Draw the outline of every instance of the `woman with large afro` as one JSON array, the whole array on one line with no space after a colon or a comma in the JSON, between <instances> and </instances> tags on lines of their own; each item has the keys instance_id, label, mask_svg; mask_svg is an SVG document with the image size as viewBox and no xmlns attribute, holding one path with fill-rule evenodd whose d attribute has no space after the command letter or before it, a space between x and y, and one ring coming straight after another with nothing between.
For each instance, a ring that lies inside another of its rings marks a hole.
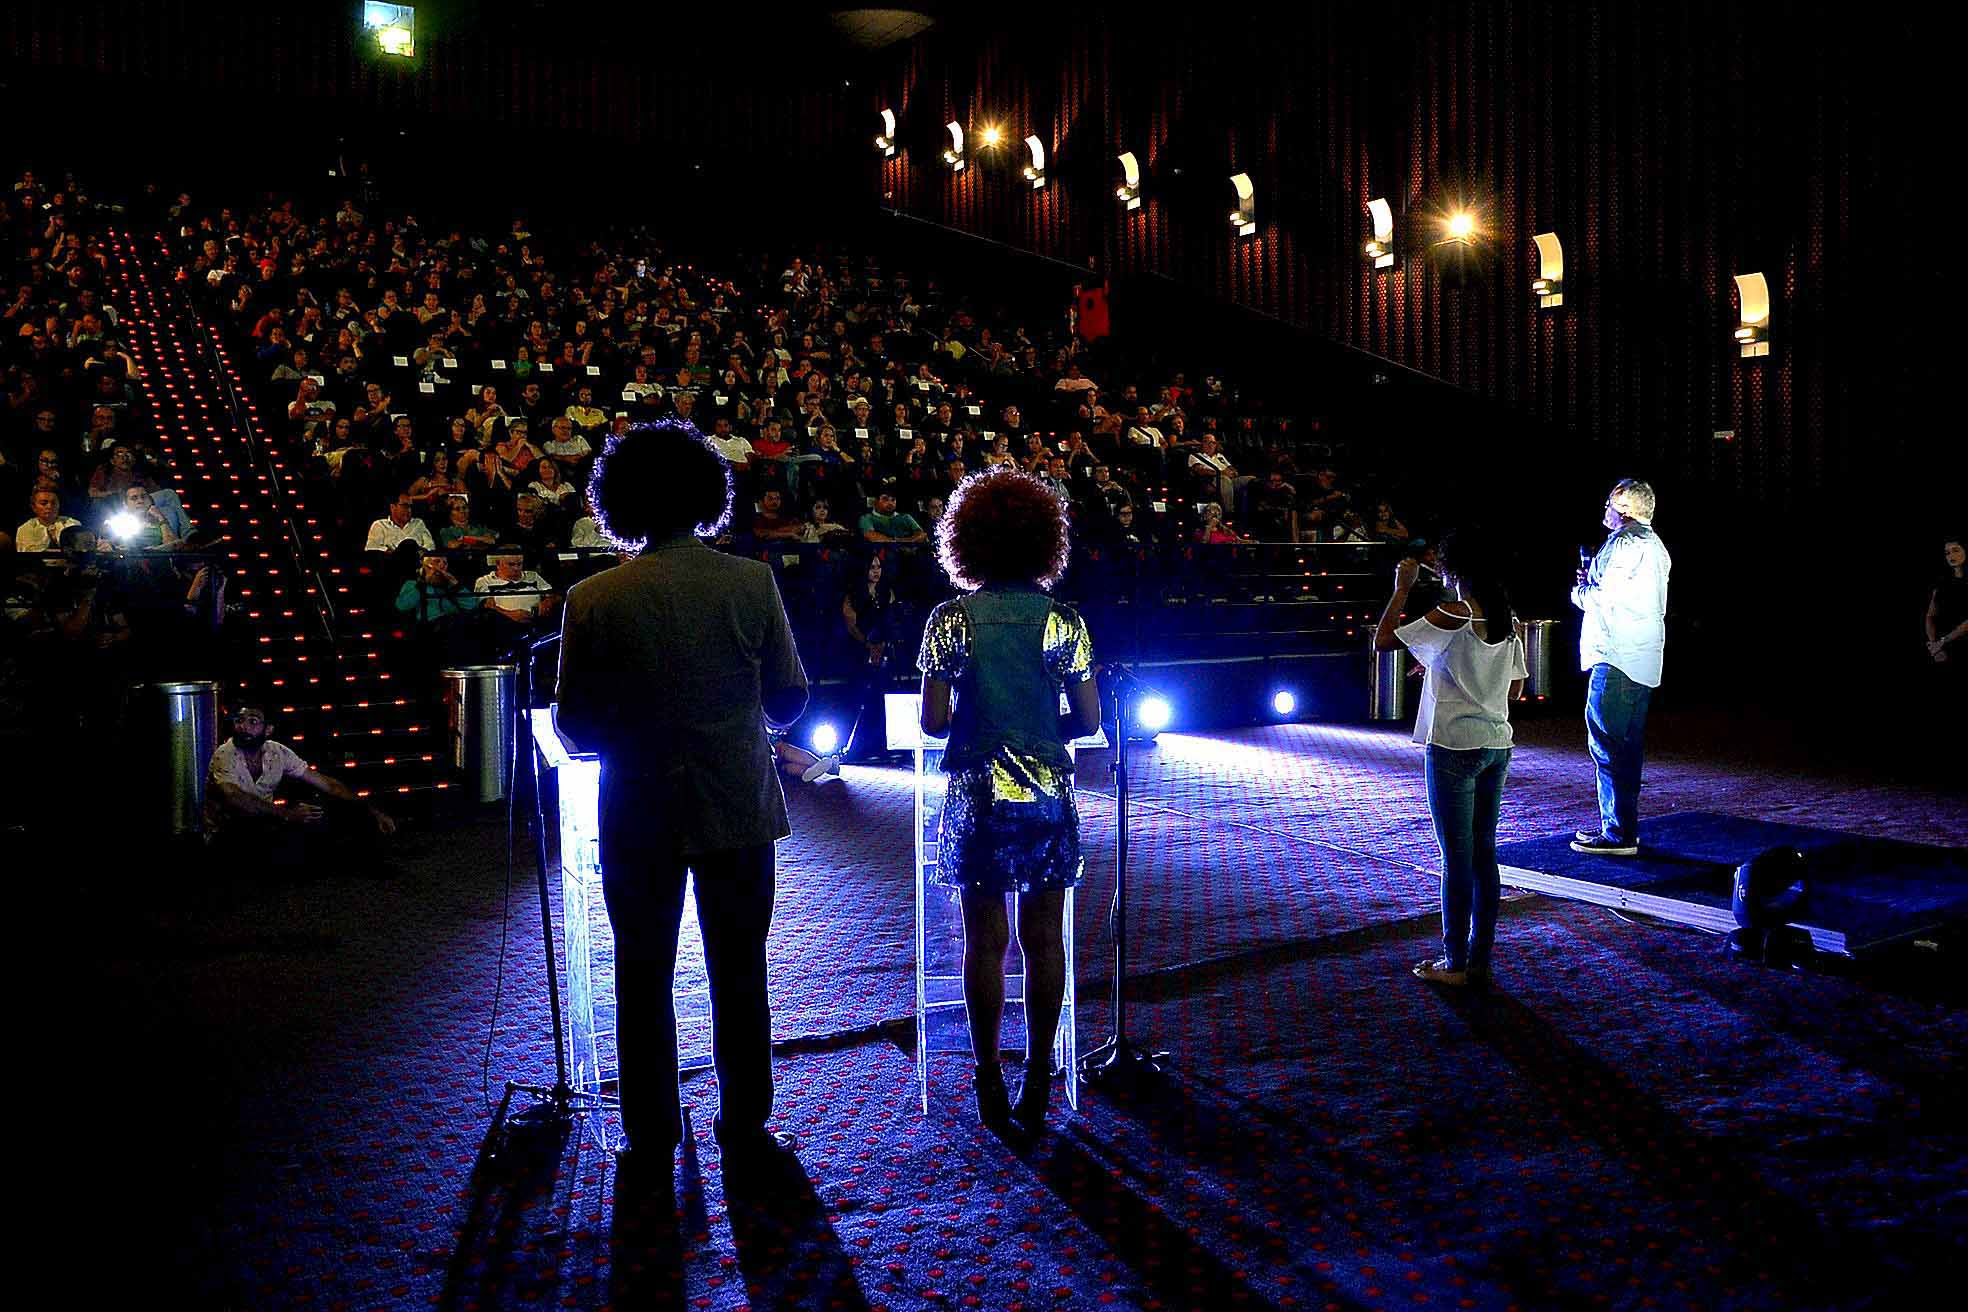
<instances>
[{"instance_id":1,"label":"woman with large afro","mask_svg":"<svg viewBox=\"0 0 1968 1312\"><path fill-rule=\"evenodd\" d=\"M974 475L958 486L936 531L941 565L965 595L936 607L929 618L921 650L923 731L948 738L943 767L948 776L935 881L959 890L965 931L964 981L980 1118L994 1130L1015 1121L1034 1131L1042 1127L1050 1103L1051 1057L1064 989L1063 909L1066 891L1081 880L1082 862L1069 741L1098 730L1100 714L1088 629L1077 613L1047 595L1066 568L1069 552L1067 505L1048 485L1008 465ZM1004 1002L1004 960L1010 937L1005 897L1018 897L1017 926L1024 960L1027 1036L1024 1081L1013 1107L998 1058ZM1071 712L1060 715L1062 690Z\"/></svg>"}]
</instances>

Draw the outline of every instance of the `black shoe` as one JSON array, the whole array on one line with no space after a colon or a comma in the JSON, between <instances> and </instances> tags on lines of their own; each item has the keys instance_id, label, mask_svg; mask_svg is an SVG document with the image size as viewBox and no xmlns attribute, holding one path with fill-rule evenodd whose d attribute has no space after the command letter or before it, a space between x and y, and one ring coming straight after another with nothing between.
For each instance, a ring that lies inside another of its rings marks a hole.
<instances>
[{"instance_id":1,"label":"black shoe","mask_svg":"<svg viewBox=\"0 0 1968 1312\"><path fill-rule=\"evenodd\" d=\"M1052 1079L1049 1055L1039 1066L1028 1065L1015 1105L1011 1112L1012 1119L1029 1132L1036 1134L1044 1129L1051 1101Z\"/></svg>"},{"instance_id":2,"label":"black shoe","mask_svg":"<svg viewBox=\"0 0 1968 1312\"><path fill-rule=\"evenodd\" d=\"M974 1089L980 1121L987 1128L997 1132L1007 1128L1012 1120L1009 1095L1001 1067L994 1061L986 1065L977 1066L974 1076Z\"/></svg>"},{"instance_id":3,"label":"black shoe","mask_svg":"<svg viewBox=\"0 0 1968 1312\"><path fill-rule=\"evenodd\" d=\"M674 1186L675 1150L673 1146L667 1150L623 1148L615 1152L616 1172L616 1192L619 1197L634 1198L659 1197L672 1193Z\"/></svg>"},{"instance_id":4,"label":"black shoe","mask_svg":"<svg viewBox=\"0 0 1968 1312\"><path fill-rule=\"evenodd\" d=\"M727 1131L719 1117L713 1124L714 1136L720 1145L725 1170L767 1167L794 1160L794 1156L799 1146L796 1136L786 1131L769 1131L763 1128L741 1131Z\"/></svg>"},{"instance_id":5,"label":"black shoe","mask_svg":"<svg viewBox=\"0 0 1968 1312\"><path fill-rule=\"evenodd\" d=\"M1569 845L1572 850L1583 854L1622 857L1638 856L1638 842L1616 839L1600 834L1594 834L1589 837L1576 839Z\"/></svg>"}]
</instances>

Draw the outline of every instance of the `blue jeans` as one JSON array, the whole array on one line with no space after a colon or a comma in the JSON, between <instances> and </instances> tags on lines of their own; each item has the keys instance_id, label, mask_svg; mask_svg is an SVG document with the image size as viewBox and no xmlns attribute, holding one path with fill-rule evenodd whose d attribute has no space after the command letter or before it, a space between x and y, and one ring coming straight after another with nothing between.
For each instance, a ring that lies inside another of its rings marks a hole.
<instances>
[{"instance_id":1,"label":"blue jeans","mask_svg":"<svg viewBox=\"0 0 1968 1312\"><path fill-rule=\"evenodd\" d=\"M1626 843L1637 842L1637 804L1642 780L1643 736L1651 689L1635 682L1611 664L1600 663L1590 669L1585 713L1589 749L1597 769L1597 792L1602 835Z\"/></svg>"},{"instance_id":2,"label":"blue jeans","mask_svg":"<svg viewBox=\"0 0 1968 1312\"><path fill-rule=\"evenodd\" d=\"M1426 761L1426 792L1441 856L1443 948L1450 970L1488 970L1500 899L1500 881L1496 852L1496 834L1501 798L1511 758L1510 748L1460 750L1429 746Z\"/></svg>"}]
</instances>

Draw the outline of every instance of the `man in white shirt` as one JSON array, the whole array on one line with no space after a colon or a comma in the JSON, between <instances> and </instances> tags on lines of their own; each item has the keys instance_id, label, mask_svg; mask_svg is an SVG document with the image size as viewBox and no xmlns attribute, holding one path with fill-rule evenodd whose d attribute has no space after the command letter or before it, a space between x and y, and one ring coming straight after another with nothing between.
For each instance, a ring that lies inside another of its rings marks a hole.
<instances>
[{"instance_id":1,"label":"man in white shirt","mask_svg":"<svg viewBox=\"0 0 1968 1312\"><path fill-rule=\"evenodd\" d=\"M327 816L320 806L297 802L281 807L274 804L282 782L291 779L301 782L325 797L366 814L378 834L386 837L396 831L393 819L375 807L362 802L346 784L312 769L293 749L268 738L263 708L244 704L235 711L232 737L215 750L209 765L204 815L208 836L262 830L269 824L319 825Z\"/></svg>"},{"instance_id":2,"label":"man in white shirt","mask_svg":"<svg viewBox=\"0 0 1968 1312\"><path fill-rule=\"evenodd\" d=\"M374 521L368 530L365 551L385 553L392 552L405 541L414 541L426 552L434 551L436 547L428 529L421 519L412 516L413 502L406 493L399 493L392 504L388 516Z\"/></svg>"},{"instance_id":3,"label":"man in white shirt","mask_svg":"<svg viewBox=\"0 0 1968 1312\"><path fill-rule=\"evenodd\" d=\"M1253 476L1241 475L1229 458L1220 452L1218 438L1213 434L1206 434L1202 440L1201 449L1189 455L1188 466L1191 474L1203 482L1208 492L1213 492L1216 501L1226 509L1241 512L1247 509L1248 490L1255 480Z\"/></svg>"},{"instance_id":4,"label":"man in white shirt","mask_svg":"<svg viewBox=\"0 0 1968 1312\"><path fill-rule=\"evenodd\" d=\"M714 420L713 430L706 438L729 465L739 472L749 470L753 449L752 444L743 436L732 431L730 421L722 415Z\"/></svg>"},{"instance_id":5,"label":"man in white shirt","mask_svg":"<svg viewBox=\"0 0 1968 1312\"><path fill-rule=\"evenodd\" d=\"M488 559L494 570L478 578L474 585L475 592L492 595L492 611L517 624L527 625L552 613L554 599L551 586L539 573L525 568L523 555L515 551L492 554Z\"/></svg>"},{"instance_id":6,"label":"man in white shirt","mask_svg":"<svg viewBox=\"0 0 1968 1312\"><path fill-rule=\"evenodd\" d=\"M59 494L46 488L32 493L30 504L34 517L20 526L15 533L15 551L23 553L55 552L60 550L59 536L64 529L79 524L79 520L61 514L61 503Z\"/></svg>"},{"instance_id":7,"label":"man in white shirt","mask_svg":"<svg viewBox=\"0 0 1968 1312\"><path fill-rule=\"evenodd\" d=\"M1577 852L1615 856L1637 856L1637 805L1642 776L1644 727L1651 693L1661 680L1670 556L1651 526L1657 504L1654 490L1645 482L1629 479L1619 482L1605 502L1603 523L1612 533L1586 567L1580 570L1570 598L1584 613L1581 634L1581 668L1589 674L1586 713L1588 745L1596 767L1600 823L1597 829L1580 829L1570 847Z\"/></svg>"}]
</instances>

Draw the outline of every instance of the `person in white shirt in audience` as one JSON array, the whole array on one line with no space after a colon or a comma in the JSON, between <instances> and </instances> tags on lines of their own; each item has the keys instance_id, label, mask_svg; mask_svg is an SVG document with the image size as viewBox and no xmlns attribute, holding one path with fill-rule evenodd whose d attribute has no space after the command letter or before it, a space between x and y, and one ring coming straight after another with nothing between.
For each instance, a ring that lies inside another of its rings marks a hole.
<instances>
[{"instance_id":1,"label":"person in white shirt in audience","mask_svg":"<svg viewBox=\"0 0 1968 1312\"><path fill-rule=\"evenodd\" d=\"M577 430L573 422L566 415L553 420L550 425L550 436L542 448L543 454L559 461L568 469L578 469L581 463L589 459L593 449L587 437Z\"/></svg>"},{"instance_id":2,"label":"person in white shirt in audience","mask_svg":"<svg viewBox=\"0 0 1968 1312\"><path fill-rule=\"evenodd\" d=\"M1248 490L1255 481L1254 476L1241 474L1227 456L1221 453L1217 437L1213 434L1205 434L1200 449L1189 455L1188 466L1191 473L1202 481L1217 503L1225 508L1241 511L1247 508Z\"/></svg>"},{"instance_id":3,"label":"person in white shirt in audience","mask_svg":"<svg viewBox=\"0 0 1968 1312\"><path fill-rule=\"evenodd\" d=\"M713 422L713 430L707 435L707 440L733 469L742 472L749 469L754 446L744 436L734 433L729 419L719 415Z\"/></svg>"},{"instance_id":4,"label":"person in white shirt in audience","mask_svg":"<svg viewBox=\"0 0 1968 1312\"><path fill-rule=\"evenodd\" d=\"M58 493L47 489L39 489L32 494L29 504L34 516L21 525L15 533L15 551L25 553L56 552L60 550L60 534L66 528L79 524L80 520L61 514L61 499Z\"/></svg>"},{"instance_id":5,"label":"person in white shirt in audience","mask_svg":"<svg viewBox=\"0 0 1968 1312\"><path fill-rule=\"evenodd\" d=\"M582 489L577 502L577 516L570 526L568 544L570 548L579 549L605 548L611 545L604 536L594 515L586 491Z\"/></svg>"},{"instance_id":6,"label":"person in white shirt in audience","mask_svg":"<svg viewBox=\"0 0 1968 1312\"><path fill-rule=\"evenodd\" d=\"M413 515L414 504L408 493L397 494L386 517L378 519L370 525L365 543L365 551L387 553L392 552L405 541L414 541L426 552L435 550L436 546L424 522Z\"/></svg>"},{"instance_id":7,"label":"person in white shirt in audience","mask_svg":"<svg viewBox=\"0 0 1968 1312\"><path fill-rule=\"evenodd\" d=\"M1424 981L1454 987L1487 983L1501 892L1495 834L1513 746L1508 704L1518 698L1528 673L1522 633L1489 545L1467 532L1447 536L1438 549L1439 568L1450 595L1433 610L1402 625L1400 620L1421 565L1411 556L1397 566L1394 591L1380 619L1373 644L1376 651L1393 652L1405 646L1426 671L1413 737L1426 747L1426 792L1442 862L1442 956L1416 964L1412 973Z\"/></svg>"},{"instance_id":8,"label":"person in white shirt in audience","mask_svg":"<svg viewBox=\"0 0 1968 1312\"><path fill-rule=\"evenodd\" d=\"M515 624L528 625L551 616L557 600L548 581L535 571L526 568L523 555L515 549L496 549L487 559L493 570L475 580L474 591L491 596L494 613Z\"/></svg>"}]
</instances>

